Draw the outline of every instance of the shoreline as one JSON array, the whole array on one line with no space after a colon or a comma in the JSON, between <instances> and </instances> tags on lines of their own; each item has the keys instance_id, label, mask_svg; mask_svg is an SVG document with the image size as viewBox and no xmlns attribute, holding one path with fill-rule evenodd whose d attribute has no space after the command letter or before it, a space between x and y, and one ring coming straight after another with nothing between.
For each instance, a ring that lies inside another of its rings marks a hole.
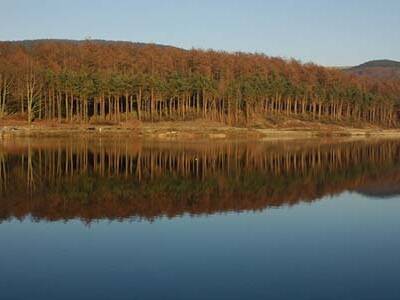
<instances>
[{"instance_id":1,"label":"shoreline","mask_svg":"<svg viewBox=\"0 0 400 300\"><path fill-rule=\"evenodd\" d=\"M130 126L126 124L114 125L99 125L41 124L24 125L20 124L0 126L0 139L6 139L10 137L45 137L73 135L96 135L100 136L121 135L127 135L139 138L162 140L188 140L207 139L216 140L231 139L266 140L304 139L311 138L358 137L371 137L400 138L400 129L388 129L372 127L370 128L355 128L330 125L313 124L309 126L266 128L256 128L236 127L224 125L217 123L210 123L191 121L175 122L143 123Z\"/></svg>"}]
</instances>

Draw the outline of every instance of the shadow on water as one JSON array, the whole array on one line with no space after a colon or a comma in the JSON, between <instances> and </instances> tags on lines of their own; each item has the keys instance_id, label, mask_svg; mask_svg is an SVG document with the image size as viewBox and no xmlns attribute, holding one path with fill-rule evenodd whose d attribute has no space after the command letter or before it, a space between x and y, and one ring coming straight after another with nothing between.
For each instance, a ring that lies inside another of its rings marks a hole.
<instances>
[{"instance_id":1,"label":"shadow on water","mask_svg":"<svg viewBox=\"0 0 400 300\"><path fill-rule=\"evenodd\" d=\"M185 214L209 214L233 211L262 210L271 207L288 206L303 202L312 202L326 195L336 194L348 190L358 192L371 197L378 195L382 197L399 193L400 173L400 141L312 141L253 143L230 142L196 143L155 143L132 141L119 137L105 139L85 137L79 138L67 137L63 139L17 139L0 143L0 220L14 218L23 219L29 215L35 220L45 220L49 221L79 219L89 222L100 219L113 219L142 218L152 220L162 216L173 217Z\"/></svg>"}]
</instances>

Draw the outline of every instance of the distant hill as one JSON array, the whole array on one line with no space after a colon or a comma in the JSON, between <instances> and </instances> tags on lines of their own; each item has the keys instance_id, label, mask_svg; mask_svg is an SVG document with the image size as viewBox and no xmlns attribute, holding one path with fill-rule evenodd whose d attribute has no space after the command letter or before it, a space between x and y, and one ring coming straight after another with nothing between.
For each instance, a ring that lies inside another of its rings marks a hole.
<instances>
[{"instance_id":1,"label":"distant hill","mask_svg":"<svg viewBox=\"0 0 400 300\"><path fill-rule=\"evenodd\" d=\"M16 44L20 44L26 47L30 47L35 45L53 43L68 43L77 45L90 42L91 43L99 45L103 44L106 45L132 45L140 47L153 46L163 48L167 48L182 49L177 47L173 46L154 43L131 42L129 41L117 41L111 40L93 39L75 40L69 39L37 39L33 40L27 40L5 41L0 41L1 42Z\"/></svg>"},{"instance_id":2,"label":"distant hill","mask_svg":"<svg viewBox=\"0 0 400 300\"><path fill-rule=\"evenodd\" d=\"M398 176L394 175L393 177L384 178L384 180L378 180L365 186L358 188L356 191L361 194L369 197L378 199L395 197L400 195L400 189L399 180Z\"/></svg>"},{"instance_id":3,"label":"distant hill","mask_svg":"<svg viewBox=\"0 0 400 300\"><path fill-rule=\"evenodd\" d=\"M370 77L372 78L389 79L400 79L400 62L391 60L373 60L360 65L344 69L347 72L351 74Z\"/></svg>"}]
</instances>

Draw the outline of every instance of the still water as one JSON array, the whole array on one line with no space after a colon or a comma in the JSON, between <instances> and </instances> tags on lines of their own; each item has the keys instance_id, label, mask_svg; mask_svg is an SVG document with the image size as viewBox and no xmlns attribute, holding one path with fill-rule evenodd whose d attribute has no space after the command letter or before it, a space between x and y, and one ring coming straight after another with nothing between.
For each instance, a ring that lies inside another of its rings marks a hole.
<instances>
[{"instance_id":1,"label":"still water","mask_svg":"<svg viewBox=\"0 0 400 300\"><path fill-rule=\"evenodd\" d=\"M400 299L400 157L400 141L314 141L247 143L240 142L156 143L129 141L124 137L104 138L65 138L14 139L0 142L0 299Z\"/></svg>"}]
</instances>

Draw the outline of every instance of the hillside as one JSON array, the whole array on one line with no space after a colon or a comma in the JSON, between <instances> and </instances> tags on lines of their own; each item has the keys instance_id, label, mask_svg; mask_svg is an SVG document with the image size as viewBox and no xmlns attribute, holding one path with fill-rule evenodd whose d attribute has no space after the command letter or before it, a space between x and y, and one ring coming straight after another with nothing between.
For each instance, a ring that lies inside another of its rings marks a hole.
<instances>
[{"instance_id":1,"label":"hillside","mask_svg":"<svg viewBox=\"0 0 400 300\"><path fill-rule=\"evenodd\" d=\"M351 68L345 69L348 73L362 76L366 76L371 78L386 79L400 79L400 62L391 60L373 60Z\"/></svg>"},{"instance_id":2,"label":"hillside","mask_svg":"<svg viewBox=\"0 0 400 300\"><path fill-rule=\"evenodd\" d=\"M89 43L102 45L116 46L120 46L124 45L128 46L141 47L151 46L163 48L170 48L181 49L173 46L154 43L133 42L127 41L116 41L112 40L92 39L81 40L63 39L36 39L34 40L27 40L5 41L0 41L0 43L9 43L15 45L20 45L28 48L33 47L37 47L43 45L55 44L60 45L64 44L79 45L87 44Z\"/></svg>"},{"instance_id":3,"label":"hillside","mask_svg":"<svg viewBox=\"0 0 400 300\"><path fill-rule=\"evenodd\" d=\"M400 82L388 82L379 78L368 79L362 76L352 76L340 70L255 53L228 52L196 49L186 50L170 46L114 41L92 40L77 41L65 40L37 40L33 41L0 42L0 119L16 116L30 123L41 121L74 124L97 124L116 125L129 122L149 122L203 120L209 122L217 122L232 126L251 126L256 121L278 123L288 119L319 123L332 123L342 125L368 124L387 127L398 127L397 105L400 93ZM384 68L376 64L367 68Z\"/></svg>"}]
</instances>

